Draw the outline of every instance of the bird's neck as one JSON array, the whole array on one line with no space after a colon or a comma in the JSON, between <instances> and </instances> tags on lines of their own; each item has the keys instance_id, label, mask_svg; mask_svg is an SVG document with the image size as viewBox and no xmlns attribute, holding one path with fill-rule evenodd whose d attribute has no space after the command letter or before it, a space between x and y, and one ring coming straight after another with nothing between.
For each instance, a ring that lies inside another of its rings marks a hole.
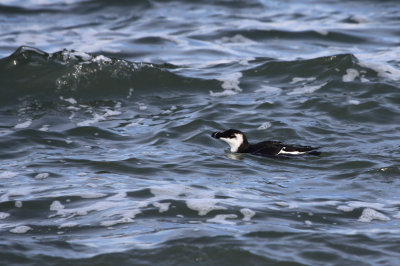
<instances>
[{"instance_id":1,"label":"bird's neck","mask_svg":"<svg viewBox=\"0 0 400 266\"><path fill-rule=\"evenodd\" d=\"M242 144L238 147L237 151L238 153L245 152L246 152L246 151L250 145L247 140L245 136L244 136Z\"/></svg>"}]
</instances>

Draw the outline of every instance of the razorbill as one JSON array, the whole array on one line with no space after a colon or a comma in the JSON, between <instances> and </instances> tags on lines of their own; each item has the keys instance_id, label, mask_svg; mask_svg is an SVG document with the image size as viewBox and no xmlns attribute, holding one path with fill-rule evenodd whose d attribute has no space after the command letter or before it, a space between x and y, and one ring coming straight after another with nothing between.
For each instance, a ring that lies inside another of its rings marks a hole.
<instances>
[{"instance_id":1,"label":"razorbill","mask_svg":"<svg viewBox=\"0 0 400 266\"><path fill-rule=\"evenodd\" d=\"M320 155L320 152L315 147L294 145L287 145L277 141L265 141L255 144L250 144L247 139L244 133L238 130L234 129L230 129L223 132L213 132L211 136L214 138L222 140L228 143L230 147L230 151L236 153L249 153L257 155L270 156L285 156L302 155L306 154L311 155Z\"/></svg>"}]
</instances>

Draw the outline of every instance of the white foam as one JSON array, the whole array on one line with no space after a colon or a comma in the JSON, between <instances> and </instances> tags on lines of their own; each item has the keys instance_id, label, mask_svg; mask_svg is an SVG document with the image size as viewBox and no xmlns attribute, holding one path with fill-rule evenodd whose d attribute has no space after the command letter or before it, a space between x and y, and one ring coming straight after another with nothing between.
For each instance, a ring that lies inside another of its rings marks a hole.
<instances>
[{"instance_id":1,"label":"white foam","mask_svg":"<svg viewBox=\"0 0 400 266\"><path fill-rule=\"evenodd\" d=\"M189 199L186 201L187 207L193 210L197 211L200 216L203 216L210 212L214 210L223 210L227 208L220 206L215 205L220 201L216 199L210 199L204 198L202 199Z\"/></svg>"},{"instance_id":2,"label":"white foam","mask_svg":"<svg viewBox=\"0 0 400 266\"><path fill-rule=\"evenodd\" d=\"M64 204L63 206L59 201L53 201L51 205L50 206L50 211L56 211L61 210L65 208Z\"/></svg>"},{"instance_id":3,"label":"white foam","mask_svg":"<svg viewBox=\"0 0 400 266\"><path fill-rule=\"evenodd\" d=\"M257 128L259 129L257 130L265 130L271 127L273 125L269 122L265 122Z\"/></svg>"},{"instance_id":4,"label":"white foam","mask_svg":"<svg viewBox=\"0 0 400 266\"><path fill-rule=\"evenodd\" d=\"M390 218L383 214L373 209L369 208L365 208L362 213L363 214L359 217L358 221L363 222L371 222L372 220L389 221L390 219Z\"/></svg>"},{"instance_id":5,"label":"white foam","mask_svg":"<svg viewBox=\"0 0 400 266\"><path fill-rule=\"evenodd\" d=\"M367 60L369 61L365 61L361 60L359 63L360 66L369 68L377 72L380 77L388 78L392 80L396 81L400 80L400 70L394 67L393 67L387 63L379 62L372 58L373 61Z\"/></svg>"},{"instance_id":6,"label":"white foam","mask_svg":"<svg viewBox=\"0 0 400 266\"><path fill-rule=\"evenodd\" d=\"M41 129L40 127L39 130L40 131L45 131L45 132L49 130L49 125L42 125Z\"/></svg>"},{"instance_id":7,"label":"white foam","mask_svg":"<svg viewBox=\"0 0 400 266\"><path fill-rule=\"evenodd\" d=\"M87 61L92 60L93 57L91 55L84 52L74 51L66 51L62 53L64 54L62 55L66 56L70 56L69 57L77 59L78 57L82 59L83 61Z\"/></svg>"},{"instance_id":8,"label":"white foam","mask_svg":"<svg viewBox=\"0 0 400 266\"><path fill-rule=\"evenodd\" d=\"M75 227L79 224L76 222L67 222L62 224L57 228L70 228Z\"/></svg>"},{"instance_id":9,"label":"white foam","mask_svg":"<svg viewBox=\"0 0 400 266\"><path fill-rule=\"evenodd\" d=\"M11 178L12 178L18 175L18 173L16 172L9 171L5 171L1 173L0 174L0 179Z\"/></svg>"},{"instance_id":10,"label":"white foam","mask_svg":"<svg viewBox=\"0 0 400 266\"><path fill-rule=\"evenodd\" d=\"M352 212L354 209L354 207L352 207L344 205L339 205L341 206L337 206L337 210L339 210L345 212Z\"/></svg>"},{"instance_id":11,"label":"white foam","mask_svg":"<svg viewBox=\"0 0 400 266\"><path fill-rule=\"evenodd\" d=\"M168 211L171 203L166 203L154 202L153 205L154 207L159 208L159 212L162 213Z\"/></svg>"},{"instance_id":12,"label":"white foam","mask_svg":"<svg viewBox=\"0 0 400 266\"><path fill-rule=\"evenodd\" d=\"M377 210L383 210L385 205L381 203L361 202L363 201L350 201L349 203L348 201L348 206L355 208L371 208Z\"/></svg>"},{"instance_id":13,"label":"white foam","mask_svg":"<svg viewBox=\"0 0 400 266\"><path fill-rule=\"evenodd\" d=\"M210 95L216 97L230 96L235 95L238 93L232 90L225 90L221 92L216 92L210 91Z\"/></svg>"},{"instance_id":14,"label":"white foam","mask_svg":"<svg viewBox=\"0 0 400 266\"><path fill-rule=\"evenodd\" d=\"M92 119L90 119L77 123L78 126L89 126L95 123L105 120L105 117L101 115L99 115L95 113Z\"/></svg>"},{"instance_id":15,"label":"white foam","mask_svg":"<svg viewBox=\"0 0 400 266\"><path fill-rule=\"evenodd\" d=\"M250 221L252 217L254 217L256 213L252 210L248 208L244 208L239 211L243 214L244 217L241 219L244 221Z\"/></svg>"},{"instance_id":16,"label":"white foam","mask_svg":"<svg viewBox=\"0 0 400 266\"><path fill-rule=\"evenodd\" d=\"M212 219L208 219L207 222L214 223L229 225L234 225L237 223L233 221L228 221L225 219L236 219L238 216L234 214L220 214L218 215L217 215L213 218Z\"/></svg>"},{"instance_id":17,"label":"white foam","mask_svg":"<svg viewBox=\"0 0 400 266\"><path fill-rule=\"evenodd\" d=\"M261 88L256 90L255 92L257 93L274 94L278 94L282 92L282 89L277 87L270 86L264 85L262 85Z\"/></svg>"},{"instance_id":18,"label":"white foam","mask_svg":"<svg viewBox=\"0 0 400 266\"><path fill-rule=\"evenodd\" d=\"M74 106L70 106L66 107L67 110L76 111L82 110L81 109L81 108Z\"/></svg>"},{"instance_id":19,"label":"white foam","mask_svg":"<svg viewBox=\"0 0 400 266\"><path fill-rule=\"evenodd\" d=\"M123 112L113 110L107 109L105 113L104 112L104 117L115 116L121 115L122 113Z\"/></svg>"},{"instance_id":20,"label":"white foam","mask_svg":"<svg viewBox=\"0 0 400 266\"><path fill-rule=\"evenodd\" d=\"M329 34L329 31L320 29L318 29L314 31L321 35L326 36Z\"/></svg>"},{"instance_id":21,"label":"white foam","mask_svg":"<svg viewBox=\"0 0 400 266\"><path fill-rule=\"evenodd\" d=\"M348 68L347 70L346 68L346 73L342 78L343 82L351 82L355 80L356 78L360 76L360 74L356 69Z\"/></svg>"},{"instance_id":22,"label":"white foam","mask_svg":"<svg viewBox=\"0 0 400 266\"><path fill-rule=\"evenodd\" d=\"M32 124L32 120L30 119L27 120L27 121L20 123L14 126L14 128L19 129L27 128L28 127Z\"/></svg>"},{"instance_id":23,"label":"white foam","mask_svg":"<svg viewBox=\"0 0 400 266\"><path fill-rule=\"evenodd\" d=\"M108 227L113 226L117 224L130 223L134 222L134 220L130 218L124 217L122 218L117 220L113 220L103 221L100 223L102 226Z\"/></svg>"},{"instance_id":24,"label":"white foam","mask_svg":"<svg viewBox=\"0 0 400 266\"><path fill-rule=\"evenodd\" d=\"M10 214L5 212L0 212L0 220L5 219L10 216Z\"/></svg>"},{"instance_id":25,"label":"white foam","mask_svg":"<svg viewBox=\"0 0 400 266\"><path fill-rule=\"evenodd\" d=\"M299 77L294 77L290 83L291 84L293 84L301 82L311 82L316 80L316 77L303 78Z\"/></svg>"},{"instance_id":26,"label":"white foam","mask_svg":"<svg viewBox=\"0 0 400 266\"><path fill-rule=\"evenodd\" d=\"M50 176L50 174L48 173L40 173L36 175L35 178L38 179L44 179Z\"/></svg>"},{"instance_id":27,"label":"white foam","mask_svg":"<svg viewBox=\"0 0 400 266\"><path fill-rule=\"evenodd\" d=\"M58 209L56 215L63 216L63 217L68 216L74 217L75 216L84 216L91 212L108 210L108 209L120 206L123 203L119 202L101 201L85 207L67 209L67 208L62 209Z\"/></svg>"},{"instance_id":28,"label":"white foam","mask_svg":"<svg viewBox=\"0 0 400 266\"><path fill-rule=\"evenodd\" d=\"M99 55L97 56L91 61L96 62L102 63L106 62L108 63L113 61L109 58L103 55Z\"/></svg>"},{"instance_id":29,"label":"white foam","mask_svg":"<svg viewBox=\"0 0 400 266\"><path fill-rule=\"evenodd\" d=\"M22 234L28 232L30 230L34 230L31 227L27 226L18 226L10 230L11 233Z\"/></svg>"},{"instance_id":30,"label":"white foam","mask_svg":"<svg viewBox=\"0 0 400 266\"><path fill-rule=\"evenodd\" d=\"M300 88L296 88L291 92L288 93L288 95L294 95L309 94L314 92L320 89L327 84L326 82L319 85L309 86L304 86Z\"/></svg>"},{"instance_id":31,"label":"white foam","mask_svg":"<svg viewBox=\"0 0 400 266\"><path fill-rule=\"evenodd\" d=\"M352 105L359 105L361 102L358 100L349 100L348 103Z\"/></svg>"},{"instance_id":32,"label":"white foam","mask_svg":"<svg viewBox=\"0 0 400 266\"><path fill-rule=\"evenodd\" d=\"M142 111L147 110L148 107L143 103L138 103L139 107L139 111L140 110Z\"/></svg>"},{"instance_id":33,"label":"white foam","mask_svg":"<svg viewBox=\"0 0 400 266\"><path fill-rule=\"evenodd\" d=\"M22 201L17 200L16 202L15 200L15 207L20 208L22 208L23 204Z\"/></svg>"},{"instance_id":34,"label":"white foam","mask_svg":"<svg viewBox=\"0 0 400 266\"><path fill-rule=\"evenodd\" d=\"M310 226L314 223L310 222L312 221L306 220L304 221L305 225Z\"/></svg>"},{"instance_id":35,"label":"white foam","mask_svg":"<svg viewBox=\"0 0 400 266\"><path fill-rule=\"evenodd\" d=\"M137 118L139 119L135 119L137 120L125 126L126 128L130 127L143 126L142 120L143 122L144 118Z\"/></svg>"},{"instance_id":36,"label":"white foam","mask_svg":"<svg viewBox=\"0 0 400 266\"><path fill-rule=\"evenodd\" d=\"M172 108L163 111L162 114L170 114L178 108L174 105L172 106L170 107Z\"/></svg>"},{"instance_id":37,"label":"white foam","mask_svg":"<svg viewBox=\"0 0 400 266\"><path fill-rule=\"evenodd\" d=\"M242 76L242 72L235 72L218 79L218 80L223 82L221 86L223 90L222 92L216 92L210 91L210 95L213 96L227 96L234 95L242 91L243 90L239 87L240 81L239 81Z\"/></svg>"},{"instance_id":38,"label":"white foam","mask_svg":"<svg viewBox=\"0 0 400 266\"><path fill-rule=\"evenodd\" d=\"M132 209L134 210L126 211L125 210L123 217L119 219L113 220L102 221L100 224L103 226L108 227L118 224L129 223L131 223L135 221L133 220L136 216L137 214L141 213L141 211L137 209Z\"/></svg>"},{"instance_id":39,"label":"white foam","mask_svg":"<svg viewBox=\"0 0 400 266\"><path fill-rule=\"evenodd\" d=\"M70 97L72 98L65 98L61 96L60 95L60 99L69 103L73 105L77 104L77 102L74 98Z\"/></svg>"},{"instance_id":40,"label":"white foam","mask_svg":"<svg viewBox=\"0 0 400 266\"><path fill-rule=\"evenodd\" d=\"M159 200L164 199L186 199L184 198L205 199L214 198L214 192L208 190L196 188L191 187L178 184L168 184L160 186L154 186L150 187L150 190L153 195L155 195L155 198Z\"/></svg>"},{"instance_id":41,"label":"white foam","mask_svg":"<svg viewBox=\"0 0 400 266\"><path fill-rule=\"evenodd\" d=\"M126 99L130 99L132 97L134 90L133 88L130 88L128 92L128 94L126 98Z\"/></svg>"}]
</instances>

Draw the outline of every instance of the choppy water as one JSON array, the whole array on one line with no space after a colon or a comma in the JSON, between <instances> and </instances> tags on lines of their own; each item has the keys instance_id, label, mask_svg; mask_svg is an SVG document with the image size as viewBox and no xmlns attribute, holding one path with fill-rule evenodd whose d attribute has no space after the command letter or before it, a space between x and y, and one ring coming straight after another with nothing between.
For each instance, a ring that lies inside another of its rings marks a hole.
<instances>
[{"instance_id":1,"label":"choppy water","mask_svg":"<svg viewBox=\"0 0 400 266\"><path fill-rule=\"evenodd\" d=\"M294 265L396 265L400 255L399 137L400 125L400 7L398 1L245 1L86 1L70 0L48 1L6 1L0 1L0 261L5 265L129 265ZM247 132L250 141L273 140L321 147L322 156L293 158L287 160L231 154L226 145L211 138L211 131L235 128Z\"/></svg>"}]
</instances>

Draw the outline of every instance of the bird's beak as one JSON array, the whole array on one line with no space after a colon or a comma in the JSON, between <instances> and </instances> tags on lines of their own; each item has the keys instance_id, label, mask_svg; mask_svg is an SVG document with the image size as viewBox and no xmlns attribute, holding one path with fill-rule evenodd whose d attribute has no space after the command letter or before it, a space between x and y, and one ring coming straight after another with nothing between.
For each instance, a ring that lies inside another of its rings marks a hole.
<instances>
[{"instance_id":1,"label":"bird's beak","mask_svg":"<svg viewBox=\"0 0 400 266\"><path fill-rule=\"evenodd\" d=\"M221 134L221 132L213 132L211 136L214 138L219 139Z\"/></svg>"}]
</instances>

